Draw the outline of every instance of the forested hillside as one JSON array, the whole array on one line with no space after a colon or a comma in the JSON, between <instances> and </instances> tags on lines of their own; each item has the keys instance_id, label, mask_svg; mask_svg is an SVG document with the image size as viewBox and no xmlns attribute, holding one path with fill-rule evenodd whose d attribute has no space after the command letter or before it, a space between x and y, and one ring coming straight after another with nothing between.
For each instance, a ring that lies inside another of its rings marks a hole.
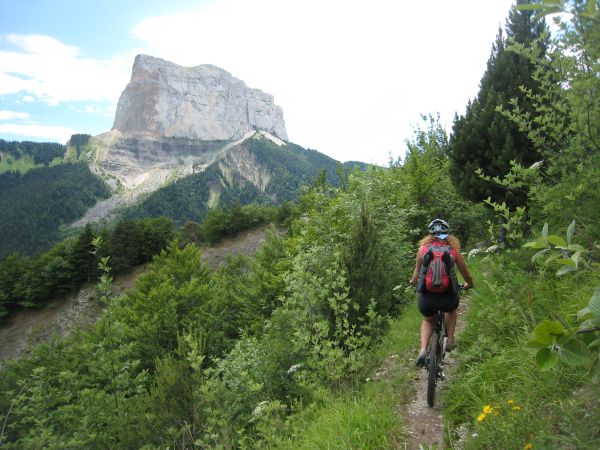
<instances>
[{"instance_id":1,"label":"forested hillside","mask_svg":"<svg viewBox=\"0 0 600 450\"><path fill-rule=\"evenodd\" d=\"M137 205L122 212L123 218L134 218L166 216L179 225L187 221L202 222L211 207L230 207L236 204L262 203L279 204L291 200L298 200L300 187L312 184L325 170L324 181L334 185L339 185L341 179L350 167L346 169L336 161L314 150L307 150L294 144L280 146L257 134L254 138L246 140L236 149L229 152L243 153L243 159L255 159L256 172L267 179L266 189L262 190L234 171L224 170L221 164L215 163L202 172L183 178L151 194ZM366 167L363 163L359 167Z\"/></svg>"},{"instance_id":2,"label":"forested hillside","mask_svg":"<svg viewBox=\"0 0 600 450\"><path fill-rule=\"evenodd\" d=\"M21 142L13 141L6 141L0 138L0 173L11 170L17 170L19 160L28 159L32 165L48 165L54 161L62 159L65 155L66 149L64 145L56 143L42 142L43 143L25 141Z\"/></svg>"},{"instance_id":3,"label":"forested hillside","mask_svg":"<svg viewBox=\"0 0 600 450\"><path fill-rule=\"evenodd\" d=\"M458 369L442 393L446 447L466 449L598 448L600 443L600 230L598 226L600 147L600 14L597 1L559 2L549 1L512 10L507 28L494 45L478 98L470 103L464 116L457 117L450 138L432 115L415 133L405 156L386 167L351 172L337 188L320 181L302 189L296 207L286 209L288 235L272 234L255 257L234 259L216 271L203 264L193 237L198 225L186 226L188 239L175 240L155 258L134 289L115 299L108 288L112 261L109 250L99 263L103 274L97 287L108 310L92 330L38 347L30 357L8 363L0 376L0 443L9 448L403 448L407 442L404 413L414 371L420 323L413 290L408 286L418 242L432 218L445 217L467 251L479 242L468 260L475 282L464 332L456 350ZM562 7L570 20L552 40L546 37L536 12L555 12ZM487 151L473 168L462 159L475 140ZM456 170L469 174L468 183L457 180ZM111 248L96 238L97 253ZM224 218L240 217L233 207ZM531 84L520 84L525 71ZM519 82L519 97L511 80Z\"/></svg>"},{"instance_id":4,"label":"forested hillside","mask_svg":"<svg viewBox=\"0 0 600 450\"><path fill-rule=\"evenodd\" d=\"M33 169L24 174L10 171L0 175L0 233L3 237L0 241L0 259L12 250L26 256L46 250L61 238L60 229L61 225L68 225L82 214L99 199L108 197L109 189L103 181L93 174L84 163L74 163Z\"/></svg>"}]
</instances>

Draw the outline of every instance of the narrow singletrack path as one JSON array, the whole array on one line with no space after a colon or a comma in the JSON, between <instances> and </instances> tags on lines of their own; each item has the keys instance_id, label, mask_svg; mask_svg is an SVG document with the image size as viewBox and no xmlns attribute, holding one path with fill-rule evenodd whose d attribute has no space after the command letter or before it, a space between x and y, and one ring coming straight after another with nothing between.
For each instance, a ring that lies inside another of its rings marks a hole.
<instances>
[{"instance_id":1,"label":"narrow singletrack path","mask_svg":"<svg viewBox=\"0 0 600 450\"><path fill-rule=\"evenodd\" d=\"M444 449L444 434L443 399L439 392L451 382L452 367L456 366L457 362L452 353L446 353L444 360L444 366L445 380L438 382L435 405L432 409L427 403L427 371L419 368L414 381L414 394L409 400L405 410L406 433L408 438L406 449L410 450L424 448ZM459 308L456 335L460 333L464 327L464 316L468 308L469 298L465 296L461 299ZM419 337L415 336L415 343Z\"/></svg>"}]
</instances>

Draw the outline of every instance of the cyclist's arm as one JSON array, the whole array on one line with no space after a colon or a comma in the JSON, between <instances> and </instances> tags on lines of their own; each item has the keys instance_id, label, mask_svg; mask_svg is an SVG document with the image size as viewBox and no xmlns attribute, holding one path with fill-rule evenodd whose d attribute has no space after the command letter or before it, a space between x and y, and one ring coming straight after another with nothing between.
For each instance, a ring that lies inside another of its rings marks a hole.
<instances>
[{"instance_id":1,"label":"cyclist's arm","mask_svg":"<svg viewBox=\"0 0 600 450\"><path fill-rule=\"evenodd\" d=\"M411 284L416 287L418 282L418 279L422 266L423 259L420 250L420 248L418 252L417 250L416 261L416 265L411 280Z\"/></svg>"},{"instance_id":2,"label":"cyclist's arm","mask_svg":"<svg viewBox=\"0 0 600 450\"><path fill-rule=\"evenodd\" d=\"M456 260L456 264L465 282L464 289L468 289L473 287L473 280L469 271L467 267L466 262L462 254L457 252Z\"/></svg>"}]
</instances>

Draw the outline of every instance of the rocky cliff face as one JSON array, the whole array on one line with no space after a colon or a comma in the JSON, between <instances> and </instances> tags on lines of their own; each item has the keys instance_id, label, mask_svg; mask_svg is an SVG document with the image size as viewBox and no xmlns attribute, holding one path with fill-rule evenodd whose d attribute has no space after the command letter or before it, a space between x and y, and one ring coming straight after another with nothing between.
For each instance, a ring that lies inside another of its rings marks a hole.
<instances>
[{"instance_id":1,"label":"rocky cliff face","mask_svg":"<svg viewBox=\"0 0 600 450\"><path fill-rule=\"evenodd\" d=\"M209 141L239 139L251 130L263 130L283 140L288 140L281 108L274 104L274 97L257 89L251 89L242 81L234 77L226 71L210 64L189 68L146 55L138 55L134 62L131 80L123 92L118 103L113 129L125 134L136 134L166 137L176 137Z\"/></svg>"},{"instance_id":2,"label":"rocky cliff face","mask_svg":"<svg viewBox=\"0 0 600 450\"><path fill-rule=\"evenodd\" d=\"M282 147L288 139L281 108L274 103L272 95L248 87L223 69L210 65L188 68L146 55L138 55L134 62L131 80L123 92L118 103L113 129L91 138L82 158L90 163L91 169L104 178L113 189L113 197L95 204L75 226L109 217L120 207L133 205L142 197L180 178L204 171L216 162L223 173L238 176L264 191L269 178L267 170L256 165L256 161L247 154L238 154L235 149L244 141L255 136L268 139Z\"/></svg>"}]
</instances>

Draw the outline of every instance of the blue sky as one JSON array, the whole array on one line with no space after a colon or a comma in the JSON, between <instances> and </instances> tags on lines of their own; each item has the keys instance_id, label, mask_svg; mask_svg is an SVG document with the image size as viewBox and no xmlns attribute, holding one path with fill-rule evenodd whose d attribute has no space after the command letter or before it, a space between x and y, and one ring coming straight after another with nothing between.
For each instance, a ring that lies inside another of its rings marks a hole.
<instances>
[{"instance_id":1,"label":"blue sky","mask_svg":"<svg viewBox=\"0 0 600 450\"><path fill-rule=\"evenodd\" d=\"M455 112L462 113L468 100L475 96L499 26L504 26L512 0L431 0L424 2L373 0L368 2L349 0L162 0L0 0L0 139L65 142L72 133L98 134L111 129L118 97L127 84L135 55L142 52L186 66L213 64L223 68L249 85L274 95L276 103L283 108L289 139L300 145L318 150L340 160L358 160L383 164L401 155L416 126L421 125L420 114L438 114L449 131Z\"/></svg>"}]
</instances>

